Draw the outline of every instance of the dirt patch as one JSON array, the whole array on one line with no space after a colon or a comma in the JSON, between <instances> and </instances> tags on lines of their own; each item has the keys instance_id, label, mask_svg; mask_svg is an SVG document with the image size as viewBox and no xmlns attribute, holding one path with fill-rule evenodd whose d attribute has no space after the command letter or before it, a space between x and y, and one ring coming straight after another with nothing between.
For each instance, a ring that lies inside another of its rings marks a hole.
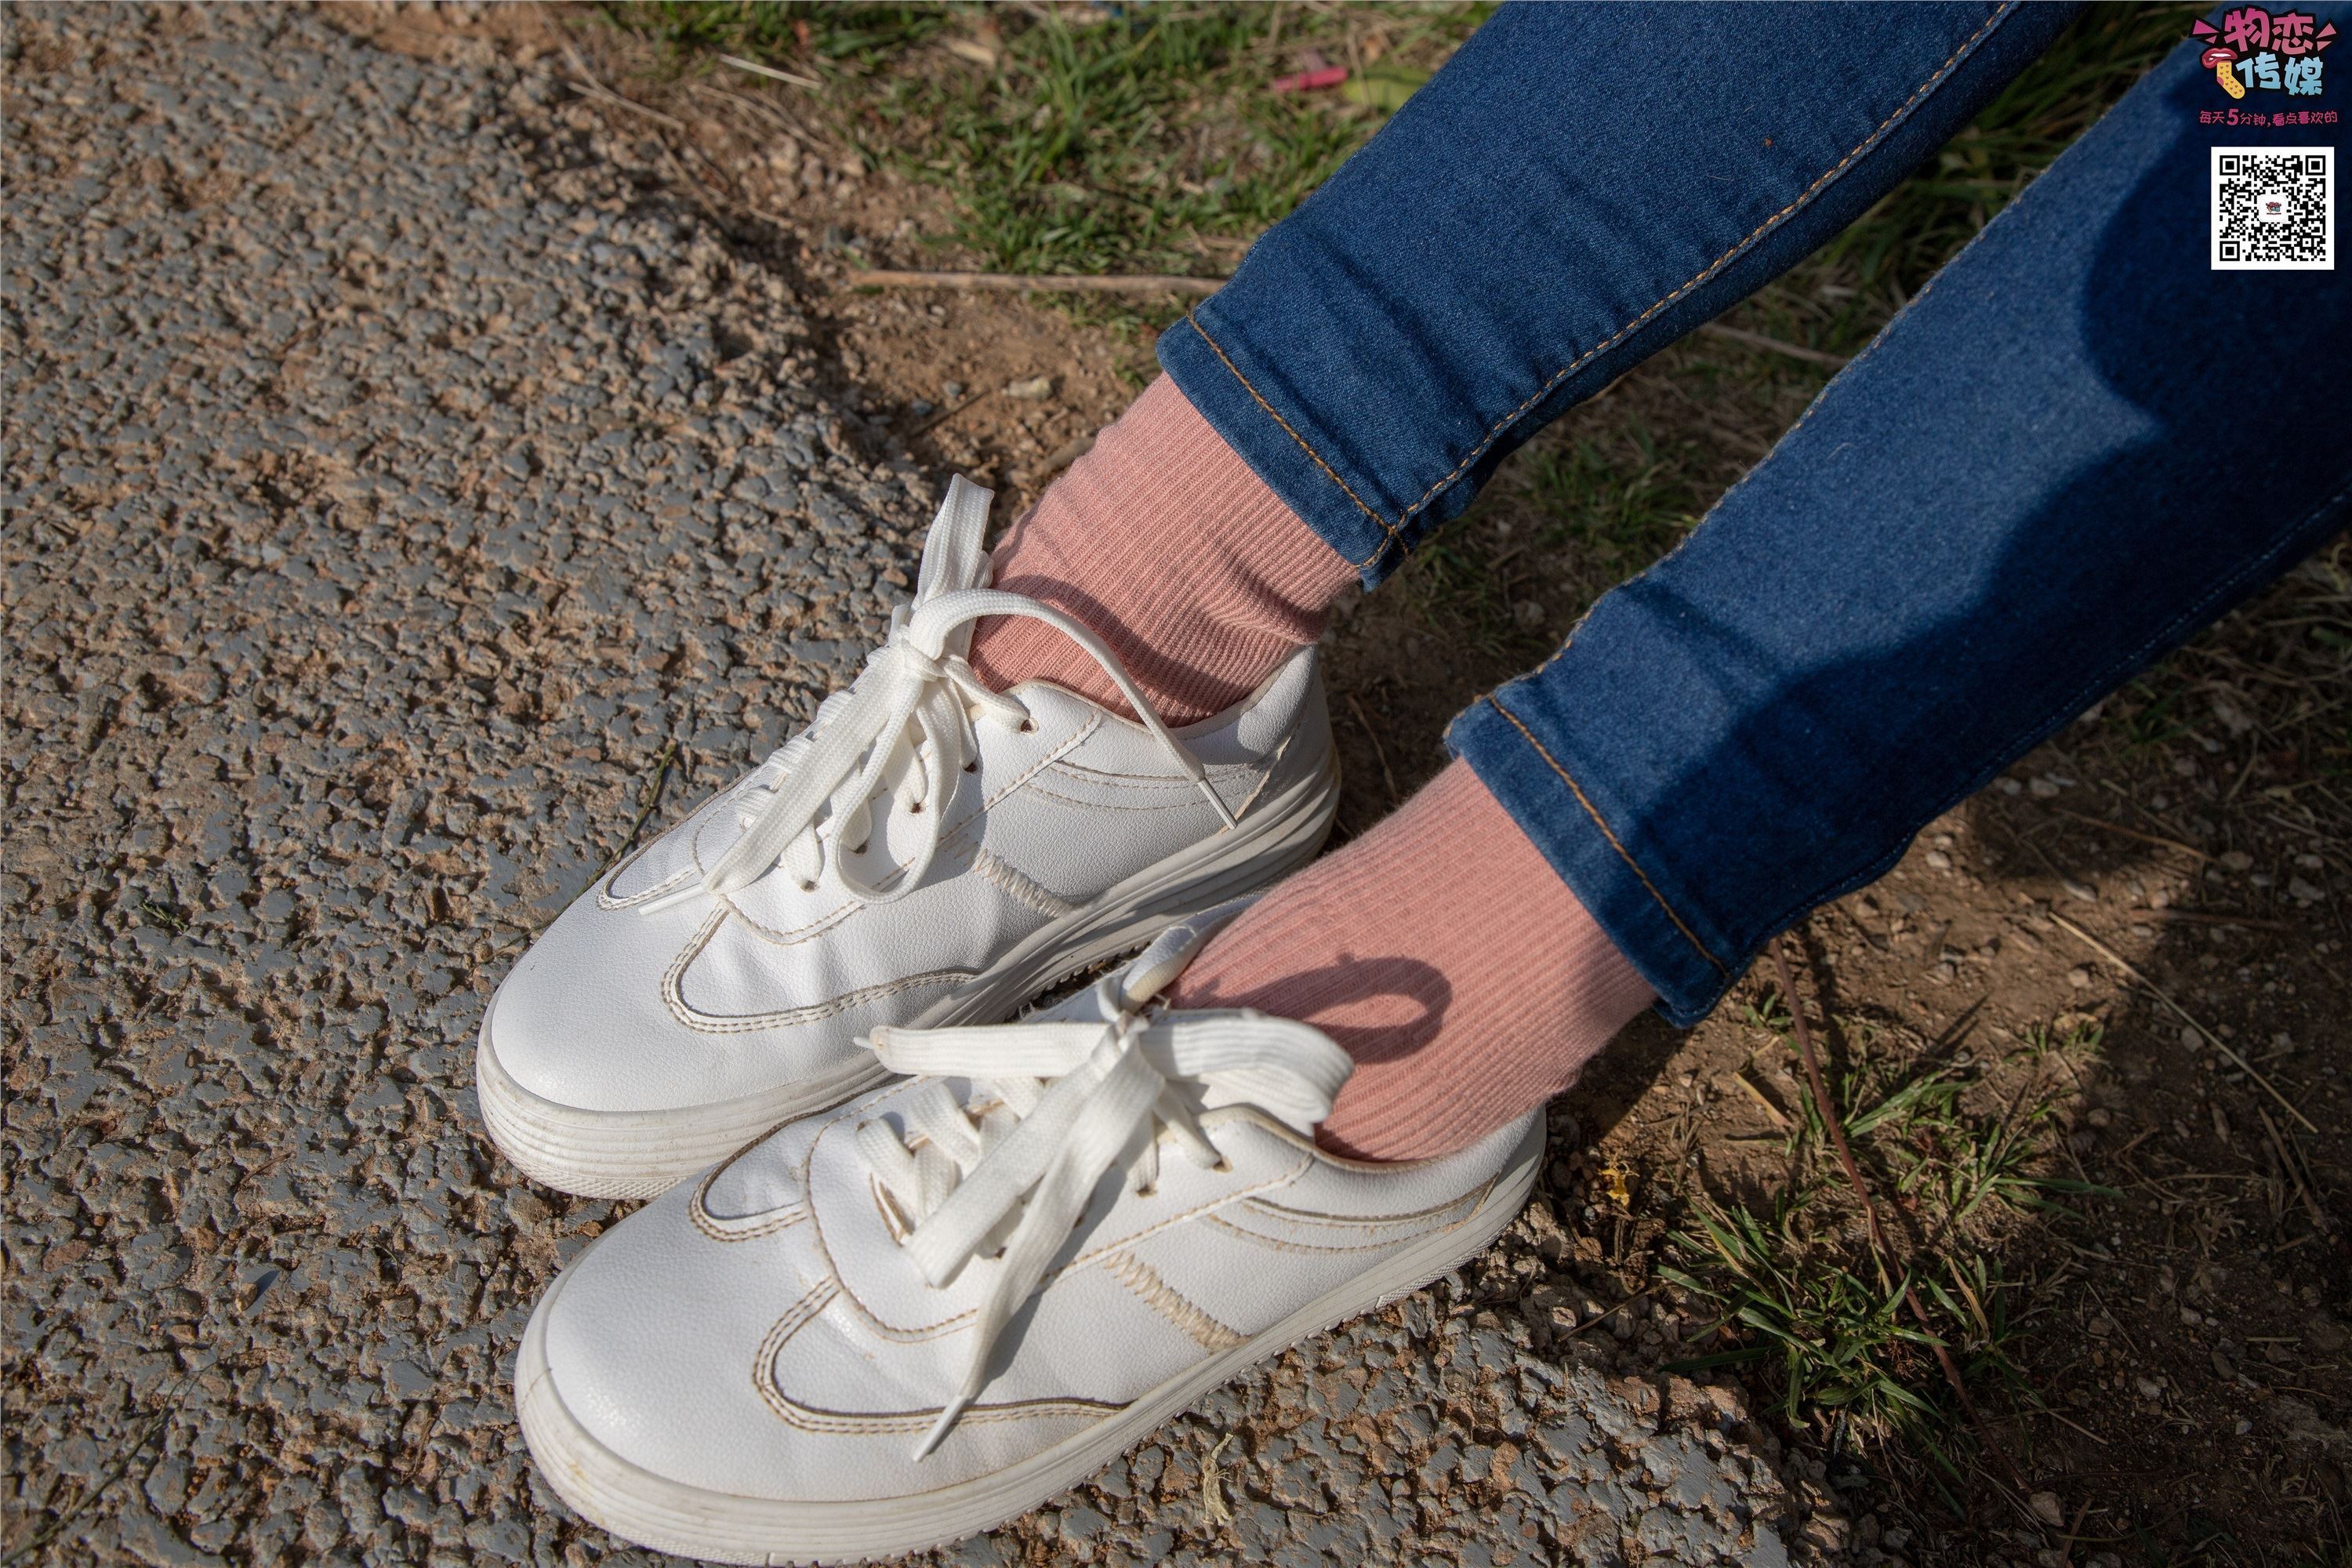
<instances>
[{"instance_id":1,"label":"dirt patch","mask_svg":"<svg viewBox=\"0 0 2352 1568\"><path fill-rule=\"evenodd\" d=\"M658 47L599 23L582 7L416 5L330 6L328 17L384 47L429 58L478 64L493 60L561 79L580 90L579 114L629 137L637 178L688 197L795 283L825 350L867 423L856 437L887 455L908 454L935 471L958 470L1000 491L998 516L1015 519L1157 371L1139 306L1167 321L1181 305L1161 296L1094 308L1037 295L860 288L857 274L877 268L972 269L979 259L935 238L951 228L950 207L939 193L868 164L832 127L841 105L743 72L731 80L677 77Z\"/></svg>"}]
</instances>

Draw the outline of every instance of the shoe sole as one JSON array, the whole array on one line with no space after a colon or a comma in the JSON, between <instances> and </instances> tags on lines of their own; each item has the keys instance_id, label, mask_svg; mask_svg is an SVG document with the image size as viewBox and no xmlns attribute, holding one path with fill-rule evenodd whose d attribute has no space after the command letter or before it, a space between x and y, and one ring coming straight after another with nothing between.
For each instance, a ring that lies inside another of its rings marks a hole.
<instances>
[{"instance_id":1,"label":"shoe sole","mask_svg":"<svg viewBox=\"0 0 2352 1568\"><path fill-rule=\"evenodd\" d=\"M1117 1415L1003 1471L918 1496L865 1501L786 1502L699 1489L647 1472L602 1446L564 1405L546 1358L544 1322L564 1283L561 1275L534 1312L519 1352L516 1378L520 1428L542 1475L572 1509L616 1536L652 1549L726 1563L772 1564L854 1563L943 1545L993 1529L1092 1475L1126 1449L1247 1368L1326 1330L1410 1293L1481 1252L1520 1212L1537 1176L1545 1145L1543 1118L1537 1116L1500 1176L1462 1225L1408 1245L1371 1273L1302 1308L1269 1330L1145 1394Z\"/></svg>"},{"instance_id":2,"label":"shoe sole","mask_svg":"<svg viewBox=\"0 0 2352 1568\"><path fill-rule=\"evenodd\" d=\"M1124 880L1085 909L1050 923L908 1023L919 1027L1001 1022L1064 979L1148 942L1168 926L1273 883L1315 856L1329 829L1339 800L1337 757L1327 757L1321 769L1245 817L1241 828L1203 840ZM480 1026L476 1086L485 1126L498 1149L534 1183L594 1198L635 1199L654 1196L786 1121L836 1106L892 1077L861 1049L835 1073L719 1103L644 1111L600 1111L562 1105L523 1088L499 1063L494 1046L495 994Z\"/></svg>"}]
</instances>

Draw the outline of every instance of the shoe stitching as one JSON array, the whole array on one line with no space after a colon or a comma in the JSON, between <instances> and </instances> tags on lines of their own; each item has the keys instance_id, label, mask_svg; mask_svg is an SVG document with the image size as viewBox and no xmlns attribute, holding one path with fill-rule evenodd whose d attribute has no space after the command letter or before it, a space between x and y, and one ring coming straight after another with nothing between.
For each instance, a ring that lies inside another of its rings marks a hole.
<instances>
[{"instance_id":1,"label":"shoe stitching","mask_svg":"<svg viewBox=\"0 0 2352 1568\"><path fill-rule=\"evenodd\" d=\"M1042 771L1088 738L1103 722L1101 715L1096 714L1066 740L970 811L960 822L944 831L940 847L952 853L962 836L971 832L992 808ZM852 897L799 927L777 928L761 923L731 897L720 896L718 902L740 917L761 938L780 945L792 945L824 933L835 924L867 907L860 900ZM690 847L694 870L708 872L699 855L699 828ZM649 889L636 898L650 897L656 889ZM675 876L660 885L665 888L677 879Z\"/></svg>"},{"instance_id":2,"label":"shoe stitching","mask_svg":"<svg viewBox=\"0 0 2352 1568\"><path fill-rule=\"evenodd\" d=\"M1131 1251L1119 1251L1103 1260L1103 1271L1160 1313L1207 1352L1219 1352L1236 1349L1248 1342L1246 1337L1220 1321L1171 1286L1156 1269Z\"/></svg>"},{"instance_id":3,"label":"shoe stitching","mask_svg":"<svg viewBox=\"0 0 2352 1568\"><path fill-rule=\"evenodd\" d=\"M727 919L729 909L723 905L714 910L693 938L684 946L661 980L661 994L672 1016L688 1027L705 1033L730 1034L793 1027L831 1017L866 1003L912 989L945 984L973 978L976 972L963 969L943 969L908 976L841 994L824 1002L759 1015L735 1016L704 1014L685 1000L680 986L687 969L705 949Z\"/></svg>"},{"instance_id":4,"label":"shoe stitching","mask_svg":"<svg viewBox=\"0 0 2352 1568\"><path fill-rule=\"evenodd\" d=\"M1035 1290L1041 1292L1069 1272L1094 1263L1107 1253L1131 1247L1172 1226L1207 1215L1221 1205L1289 1184L1309 1166L1316 1155L1308 1145L1297 1163L1255 1184L1167 1216L1140 1230L1111 1239L1075 1257L1041 1278ZM843 1282L840 1295L850 1310L885 1337L911 1341L932 1338L977 1315L977 1306L925 1325L908 1329L885 1321ZM808 1180L815 1154L826 1137L846 1120L837 1111L813 1140L800 1164L798 1176L803 1191L814 1192ZM812 1202L809 1216L818 1249L836 1283L841 1274L825 1237L824 1219ZM904 1083L887 1086L866 1104L879 1106L883 1098L904 1088Z\"/></svg>"},{"instance_id":5,"label":"shoe stitching","mask_svg":"<svg viewBox=\"0 0 2352 1568\"><path fill-rule=\"evenodd\" d=\"M747 1152L765 1139L751 1142L711 1169L697 1184L688 1205L689 1219L707 1237L724 1243L746 1241L771 1235L806 1220L808 1213L805 1202L792 1202L757 1216L742 1216L751 1224L723 1219L710 1213L706 1203L711 1185Z\"/></svg>"},{"instance_id":6,"label":"shoe stitching","mask_svg":"<svg viewBox=\"0 0 2352 1568\"><path fill-rule=\"evenodd\" d=\"M1060 804L1123 811L1153 811L1177 808L1199 801L1197 787L1185 781L1113 774L1063 762L1051 770L1058 779L1076 784L1116 788L1134 793L1151 793L1182 797L1165 804L1126 805L1112 802L1083 800L1048 789L1041 781L1034 789ZM1207 775L1213 787L1239 780L1251 785L1240 805L1229 806L1237 820L1251 809L1278 771L1279 763L1296 735L1296 731L1260 763L1237 765L1221 773L1212 769Z\"/></svg>"},{"instance_id":7,"label":"shoe stitching","mask_svg":"<svg viewBox=\"0 0 2352 1568\"><path fill-rule=\"evenodd\" d=\"M612 892L620 879L639 860L652 853L668 835L692 822L726 791L719 791L705 795L691 807L673 828L635 849L596 884L596 900L599 909L611 911L625 909L653 898L675 883L688 869L684 868L634 895L622 896Z\"/></svg>"},{"instance_id":8,"label":"shoe stitching","mask_svg":"<svg viewBox=\"0 0 2352 1568\"><path fill-rule=\"evenodd\" d=\"M1252 1196L1238 1206L1282 1222L1308 1226L1369 1228L1428 1218L1449 1212L1466 1201L1474 1202L1483 1194L1483 1189L1461 1194L1422 1209L1401 1214L1370 1216L1339 1215L1289 1207L1262 1197Z\"/></svg>"},{"instance_id":9,"label":"shoe stitching","mask_svg":"<svg viewBox=\"0 0 2352 1568\"><path fill-rule=\"evenodd\" d=\"M883 1325L835 1278L816 1284L786 1311L761 1342L752 1371L755 1390L776 1415L797 1429L830 1434L873 1435L921 1429L939 1415L940 1406L905 1412L849 1412L826 1409L794 1399L782 1387L777 1363L787 1343L836 1300L845 1300L862 1319L902 1343L911 1337ZM1131 1249L1138 1236L1097 1255L1104 1273L1146 1302L1212 1354L1247 1345L1247 1338L1213 1317L1172 1287ZM1465 1212L1446 1225L1424 1227L1363 1247L1318 1247L1285 1242L1242 1229L1213 1214L1206 1220L1240 1237L1281 1250L1330 1253L1388 1250L1406 1241L1458 1228L1492 1191L1498 1177L1491 1175L1479 1188L1422 1215L1459 1208ZM1032 1418L1096 1416L1128 1408L1125 1403L1064 1396L972 1405L963 1420L1001 1421ZM1041 1288L1087 1260L1082 1257L1047 1277ZM937 1337L937 1329L919 1337Z\"/></svg>"},{"instance_id":10,"label":"shoe stitching","mask_svg":"<svg viewBox=\"0 0 2352 1568\"><path fill-rule=\"evenodd\" d=\"M911 1233L903 1222L895 1204L890 1201L878 1182L869 1171L867 1181L868 1193L884 1225L895 1242L903 1247Z\"/></svg>"},{"instance_id":11,"label":"shoe stitching","mask_svg":"<svg viewBox=\"0 0 2352 1568\"><path fill-rule=\"evenodd\" d=\"M959 854L992 809L1089 736L1102 722L1097 715L1055 749L975 807L942 836L938 852ZM763 924L730 896L719 900L763 939L778 945L792 945L822 934L867 906L853 897L798 928L776 928ZM696 865L701 865L698 850Z\"/></svg>"},{"instance_id":12,"label":"shoe stitching","mask_svg":"<svg viewBox=\"0 0 2352 1568\"><path fill-rule=\"evenodd\" d=\"M719 901L763 941L778 946L795 945L823 935L866 906L859 900L849 896L828 911L796 928L776 928L761 923L730 895L720 895ZM943 834L934 856L934 865L943 857L950 859L969 847L975 826L984 822L984 808L980 808ZM900 866L878 885L887 889L904 868Z\"/></svg>"},{"instance_id":13,"label":"shoe stitching","mask_svg":"<svg viewBox=\"0 0 2352 1568\"><path fill-rule=\"evenodd\" d=\"M1467 1215L1444 1224L1425 1226L1371 1241L1351 1244L1313 1242L1269 1236L1238 1225L1220 1215L1211 1215L1204 1222L1223 1229L1236 1237L1276 1252L1314 1255L1339 1255L1380 1252L1423 1237L1444 1234L1459 1226L1467 1218Z\"/></svg>"},{"instance_id":14,"label":"shoe stitching","mask_svg":"<svg viewBox=\"0 0 2352 1568\"><path fill-rule=\"evenodd\" d=\"M1616 836L1573 778L1520 720L1501 704L1492 693L1482 699L1502 715L1559 776L1603 836L1678 931L1718 973L1728 978L1729 970L1698 938Z\"/></svg>"},{"instance_id":15,"label":"shoe stitching","mask_svg":"<svg viewBox=\"0 0 2352 1568\"><path fill-rule=\"evenodd\" d=\"M824 934L862 907L855 898L847 899L824 913L798 927L776 928L764 924L746 911L731 896L722 895L718 901L730 912L734 914L761 940L772 945L784 946L796 945Z\"/></svg>"},{"instance_id":16,"label":"shoe stitching","mask_svg":"<svg viewBox=\"0 0 2352 1568\"><path fill-rule=\"evenodd\" d=\"M1185 786L1184 797L1162 802L1129 804L1084 799L1057 792L1041 782L1031 785L1031 794L1077 809L1129 814L1143 814L1181 811L1191 807L1207 809L1197 790Z\"/></svg>"},{"instance_id":17,"label":"shoe stitching","mask_svg":"<svg viewBox=\"0 0 2352 1568\"><path fill-rule=\"evenodd\" d=\"M1229 1196L1201 1204L1136 1232L1113 1238L1076 1256L1041 1278L1035 1292L1039 1294L1065 1277L1083 1268L1098 1264L1108 1255L1130 1247L1176 1226L1200 1217L1217 1224L1214 1210L1234 1200ZM939 1337L977 1316L978 1307L970 1308L925 1326L908 1328L887 1322L864 1303L857 1294L844 1283L841 1295L847 1306L881 1335L908 1343ZM1297 1166L1237 1196L1269 1189L1293 1180L1307 1163L1303 1160ZM810 1217L821 1242L824 1234L822 1221L812 1205Z\"/></svg>"},{"instance_id":18,"label":"shoe stitching","mask_svg":"<svg viewBox=\"0 0 2352 1568\"><path fill-rule=\"evenodd\" d=\"M628 909L655 898L690 874L694 868L684 864L662 880L652 884L635 895L615 896L609 890L635 862L658 845L657 839L655 845L648 845L633 853L606 879L598 884L595 900L599 909L609 912Z\"/></svg>"},{"instance_id":19,"label":"shoe stitching","mask_svg":"<svg viewBox=\"0 0 2352 1568\"><path fill-rule=\"evenodd\" d=\"M1185 319L1253 399L1386 535L1386 542L1363 560L1349 563L1360 570L1368 567L1392 548L1408 549L1398 529L1454 482L1507 431L1569 376L1620 343L1679 299L1705 284L1818 195L1885 139L2021 1L2007 0L1864 140L1785 205L1697 273L1544 382L1528 398L1500 419L1448 474L1435 482L1391 523L1365 503L1318 451L1272 406L1198 321L1196 306Z\"/></svg>"},{"instance_id":20,"label":"shoe stitching","mask_svg":"<svg viewBox=\"0 0 2352 1568\"><path fill-rule=\"evenodd\" d=\"M1249 814L1269 787L1280 770L1282 763L1292 745L1299 737L1302 729L1295 726L1282 740L1271 755L1267 757L1254 786L1243 802L1231 809L1237 821ZM1336 768L1336 755L1327 749L1327 760Z\"/></svg>"},{"instance_id":21,"label":"shoe stitching","mask_svg":"<svg viewBox=\"0 0 2352 1568\"><path fill-rule=\"evenodd\" d=\"M759 1344L751 1371L755 1391L779 1418L797 1429L820 1433L868 1435L924 1430L940 1415L941 1406L905 1412L862 1413L828 1410L793 1399L781 1386L775 1363L788 1342L844 1291L835 1280L818 1283L782 1316ZM1056 1416L1102 1416L1126 1408L1125 1404L1067 1396L971 1405L960 1419L960 1424Z\"/></svg>"},{"instance_id":22,"label":"shoe stitching","mask_svg":"<svg viewBox=\"0 0 2352 1568\"><path fill-rule=\"evenodd\" d=\"M934 861L942 850L951 858L971 844L976 848L976 834L984 827L986 816L1001 803L1089 737L1103 722L1097 714L1070 737L967 813L963 818L943 833ZM730 899L721 900L761 936L785 946L816 934L867 907L853 897L825 915L801 927L781 931L759 923ZM901 865L893 877L905 868Z\"/></svg>"},{"instance_id":23,"label":"shoe stitching","mask_svg":"<svg viewBox=\"0 0 2352 1568\"><path fill-rule=\"evenodd\" d=\"M1039 759L985 802L982 810L990 809L1040 773L1055 764L1101 728L1104 721L1103 715L1098 712L1090 716L1087 722L1065 742Z\"/></svg>"},{"instance_id":24,"label":"shoe stitching","mask_svg":"<svg viewBox=\"0 0 2352 1568\"><path fill-rule=\"evenodd\" d=\"M1050 771L1074 782L1097 784L1106 787L1190 793L1197 798L1197 786L1188 780L1170 778L1163 774L1133 774L1095 768L1064 759L1055 762ZM1204 774L1212 784L1221 784L1264 770L1265 763L1243 763L1204 768Z\"/></svg>"},{"instance_id":25,"label":"shoe stitching","mask_svg":"<svg viewBox=\"0 0 2352 1568\"><path fill-rule=\"evenodd\" d=\"M853 896L802 926L780 929L761 923L730 896L721 896L719 900L762 940L773 945L792 946L822 935L867 906ZM945 831L934 854L934 865L977 847L978 830L985 825L986 806L976 808L950 829ZM896 872L880 885L887 888L896 877Z\"/></svg>"},{"instance_id":26,"label":"shoe stitching","mask_svg":"<svg viewBox=\"0 0 2352 1568\"><path fill-rule=\"evenodd\" d=\"M1082 907L1061 898L982 847L974 851L970 869L976 875L994 886L1017 903L1038 913L1058 920L1079 912Z\"/></svg>"},{"instance_id":27,"label":"shoe stitching","mask_svg":"<svg viewBox=\"0 0 2352 1568\"><path fill-rule=\"evenodd\" d=\"M1245 1228L1219 1215L1208 1215L1205 1223L1217 1226L1235 1237L1275 1251L1318 1254L1340 1254L1381 1251L1426 1236L1447 1234L1467 1223L1493 1191L1502 1173L1496 1171L1477 1187L1462 1194L1455 1202L1402 1218L1417 1218L1443 1214L1451 1207L1461 1211L1445 1223L1427 1225L1371 1242L1351 1245L1313 1243L1267 1236Z\"/></svg>"}]
</instances>

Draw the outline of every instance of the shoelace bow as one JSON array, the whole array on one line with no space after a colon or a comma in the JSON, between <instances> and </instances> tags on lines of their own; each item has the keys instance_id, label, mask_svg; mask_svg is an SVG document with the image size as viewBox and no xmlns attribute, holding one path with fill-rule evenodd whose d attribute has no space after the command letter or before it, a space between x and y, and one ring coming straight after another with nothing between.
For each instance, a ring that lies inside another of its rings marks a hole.
<instances>
[{"instance_id":1,"label":"shoelace bow","mask_svg":"<svg viewBox=\"0 0 2352 1568\"><path fill-rule=\"evenodd\" d=\"M894 607L889 635L851 688L824 700L810 726L739 785L741 835L698 881L639 906L648 915L700 896L732 894L782 864L805 889L814 887L826 858L816 829L831 820L834 872L849 893L867 903L891 902L919 885L937 851L957 775L979 755L976 714L1017 730L1033 722L1025 706L982 684L966 660L972 623L993 615L1041 620L1071 638L1100 666L1181 773L1197 786L1228 828L1236 821L1191 752L1172 736L1113 652L1082 623L1033 598L985 587L991 563L982 546L992 493L957 476L927 537L914 602ZM872 834L872 803L885 784L912 831L909 858L868 882L846 863Z\"/></svg>"},{"instance_id":2,"label":"shoelace bow","mask_svg":"<svg viewBox=\"0 0 2352 1568\"><path fill-rule=\"evenodd\" d=\"M930 1076L904 1100L905 1133L880 1119L858 1126L856 1142L870 1171L912 1226L901 1243L933 1288L945 1287L974 1258L993 1258L997 1270L977 1315L971 1358L961 1384L913 1453L920 1460L940 1444L983 1388L995 1342L1070 1236L1099 1183L1124 1160L1129 1191L1147 1194L1157 1184L1163 1141L1197 1167L1223 1168L1223 1157L1201 1129L1196 1113L1205 1093L1251 1104L1310 1137L1352 1068L1349 1057L1317 1029L1249 1011L1143 1014L1109 976L1097 986L1108 1022L1049 1021L943 1029L876 1028L870 1040L881 1062L897 1072ZM974 1079L972 1107L961 1105L940 1076Z\"/></svg>"}]
</instances>

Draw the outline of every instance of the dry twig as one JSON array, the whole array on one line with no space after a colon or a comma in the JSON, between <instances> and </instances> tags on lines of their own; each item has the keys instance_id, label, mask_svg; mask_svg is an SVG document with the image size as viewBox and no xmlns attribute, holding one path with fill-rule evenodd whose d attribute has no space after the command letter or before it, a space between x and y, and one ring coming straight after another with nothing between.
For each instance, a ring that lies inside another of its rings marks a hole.
<instances>
[{"instance_id":1,"label":"dry twig","mask_svg":"<svg viewBox=\"0 0 2352 1568\"><path fill-rule=\"evenodd\" d=\"M1348 699L1351 710L1370 740L1381 770L1392 810L1402 803L1395 777L1379 739L1377 731L1352 691Z\"/></svg>"},{"instance_id":2,"label":"dry twig","mask_svg":"<svg viewBox=\"0 0 2352 1568\"><path fill-rule=\"evenodd\" d=\"M722 63L741 70L806 89L822 90L824 83L814 79L779 69L734 55L722 53L715 57Z\"/></svg>"},{"instance_id":3,"label":"dry twig","mask_svg":"<svg viewBox=\"0 0 2352 1568\"><path fill-rule=\"evenodd\" d=\"M641 791L639 807L624 839L596 875L598 882L633 851L645 826L660 803L667 780L679 760L679 746L674 738L668 741L656 761L656 773L650 785Z\"/></svg>"},{"instance_id":4,"label":"dry twig","mask_svg":"<svg viewBox=\"0 0 2352 1568\"><path fill-rule=\"evenodd\" d=\"M1703 332L1751 347L1805 362L1841 369L1849 363L1848 357L1785 342L1759 333L1711 321L1702 325L1698 330Z\"/></svg>"},{"instance_id":5,"label":"dry twig","mask_svg":"<svg viewBox=\"0 0 2352 1568\"><path fill-rule=\"evenodd\" d=\"M2320 1131L2261 1072L2160 987L2111 948L2066 918L2052 912L2051 919L2150 993L2153 996L2258 1084L2307 1131L2316 1133Z\"/></svg>"},{"instance_id":6,"label":"dry twig","mask_svg":"<svg viewBox=\"0 0 2352 1568\"><path fill-rule=\"evenodd\" d=\"M2201 862L2210 862L2214 857L2180 840L2137 830L2064 807L2052 807L2057 814L2111 833L2142 842L2172 848L2189 855Z\"/></svg>"},{"instance_id":7,"label":"dry twig","mask_svg":"<svg viewBox=\"0 0 2352 1568\"><path fill-rule=\"evenodd\" d=\"M989 387L973 393L961 401L929 416L907 434L907 439L913 439L928 433L993 394L996 388Z\"/></svg>"},{"instance_id":8,"label":"dry twig","mask_svg":"<svg viewBox=\"0 0 2352 1568\"><path fill-rule=\"evenodd\" d=\"M2256 1110L2281 1164L2295 1189L2314 1224L2315 1230L2324 1235L2332 1234L2335 1228L2327 1215L2319 1205L2310 1186L2306 1182L2297 1157L2299 1152L2292 1146L2265 1110L2257 1103Z\"/></svg>"},{"instance_id":9,"label":"dry twig","mask_svg":"<svg viewBox=\"0 0 2352 1568\"><path fill-rule=\"evenodd\" d=\"M1115 275L1039 275L1013 273L877 269L851 275L845 281L855 286L1135 294L1169 293L1206 296L1223 287L1226 278L1160 274ZM1843 367L1847 358L1715 322L1707 322L1698 331L1809 363Z\"/></svg>"},{"instance_id":10,"label":"dry twig","mask_svg":"<svg viewBox=\"0 0 2352 1568\"><path fill-rule=\"evenodd\" d=\"M670 129L684 133L689 128L677 118L630 99L605 86L598 79L570 39L561 40L561 51L572 68L572 75L562 79L584 96L632 110Z\"/></svg>"},{"instance_id":11,"label":"dry twig","mask_svg":"<svg viewBox=\"0 0 2352 1568\"><path fill-rule=\"evenodd\" d=\"M877 269L849 274L843 281L852 287L929 288L999 290L1031 290L1094 293L1172 293L1207 296L1223 285L1225 279L1159 274L1128 275L1036 275L1006 273Z\"/></svg>"}]
</instances>

